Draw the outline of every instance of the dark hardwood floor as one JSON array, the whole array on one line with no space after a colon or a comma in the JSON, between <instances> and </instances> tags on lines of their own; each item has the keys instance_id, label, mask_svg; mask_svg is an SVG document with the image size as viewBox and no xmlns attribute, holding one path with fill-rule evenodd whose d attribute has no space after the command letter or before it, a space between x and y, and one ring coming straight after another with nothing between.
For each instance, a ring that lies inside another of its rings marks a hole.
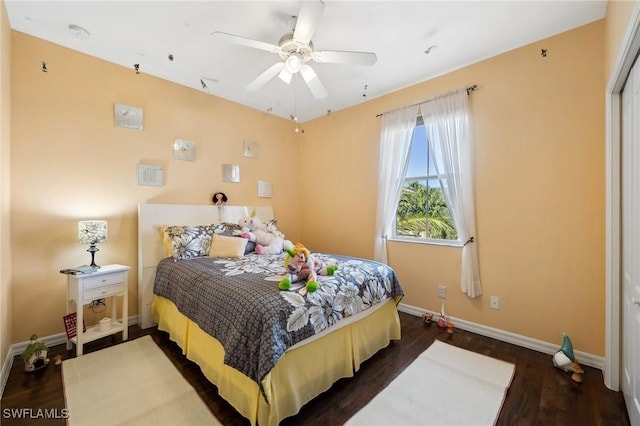
<instances>
[{"instance_id":1,"label":"dark hardwood floor","mask_svg":"<svg viewBox=\"0 0 640 426\"><path fill-rule=\"evenodd\" d=\"M436 339L516 364L515 374L498 420L497 425L630 425L622 394L606 389L600 370L584 366L583 384L572 381L569 374L553 367L551 356L461 330L449 335L434 324L427 326L417 317L400 312L402 327L402 340L392 343L365 363L354 377L338 381L333 387L304 406L299 414L283 421L281 425L310 425L343 424L389 383ZM65 425L65 419L34 418L39 412L45 418L44 410L54 414L62 414L65 406L60 366L53 365L54 355L61 355L65 359L75 356L75 352L66 350L64 344L50 348L51 365L43 370L35 373L23 373L23 359L16 357L1 400L2 414L1 425ZM241 416L217 394L217 389L206 380L197 366L186 359L179 348L163 333L154 328L145 330L133 325L130 329L130 339L149 334L198 392L216 417L225 425L247 425L248 421ZM118 334L85 345L85 354L122 342ZM29 419L14 418L12 413L23 412L31 408ZM95 426L106 424L102 419L96 419Z\"/></svg>"}]
</instances>

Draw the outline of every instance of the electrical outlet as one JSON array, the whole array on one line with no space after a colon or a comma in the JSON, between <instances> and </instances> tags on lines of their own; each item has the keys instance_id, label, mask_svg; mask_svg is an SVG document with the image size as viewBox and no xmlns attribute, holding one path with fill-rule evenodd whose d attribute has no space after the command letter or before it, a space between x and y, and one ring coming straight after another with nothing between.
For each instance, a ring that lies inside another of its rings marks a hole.
<instances>
[{"instance_id":1,"label":"electrical outlet","mask_svg":"<svg viewBox=\"0 0 640 426\"><path fill-rule=\"evenodd\" d=\"M446 286L440 285L438 287L438 297L444 299L446 299Z\"/></svg>"},{"instance_id":2,"label":"electrical outlet","mask_svg":"<svg viewBox=\"0 0 640 426\"><path fill-rule=\"evenodd\" d=\"M490 299L490 307L493 309L499 309L500 307L499 301L499 297L495 296L491 296Z\"/></svg>"}]
</instances>

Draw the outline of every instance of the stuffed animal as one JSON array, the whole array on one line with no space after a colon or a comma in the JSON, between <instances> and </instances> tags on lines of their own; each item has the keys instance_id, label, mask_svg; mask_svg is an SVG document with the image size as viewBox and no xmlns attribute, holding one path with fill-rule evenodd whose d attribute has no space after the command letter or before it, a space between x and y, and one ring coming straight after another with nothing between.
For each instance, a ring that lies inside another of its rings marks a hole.
<instances>
[{"instance_id":1,"label":"stuffed animal","mask_svg":"<svg viewBox=\"0 0 640 426\"><path fill-rule=\"evenodd\" d=\"M285 259L285 269L289 276L279 281L279 287L282 291L290 289L292 283L306 280L306 290L309 292L314 292L318 289L317 279L317 275L333 275L338 268L337 264L327 266L320 260L311 254L309 250L300 243L296 243L292 249L288 250Z\"/></svg>"},{"instance_id":2,"label":"stuffed animal","mask_svg":"<svg viewBox=\"0 0 640 426\"><path fill-rule=\"evenodd\" d=\"M282 253L285 249L294 246L290 241L284 239L284 235L275 229L275 224L271 228L277 232L270 232L266 225L256 216L254 211L251 216L241 218L238 223L242 229L240 236L248 239L256 244L255 251L258 254L277 254Z\"/></svg>"},{"instance_id":3,"label":"stuffed animal","mask_svg":"<svg viewBox=\"0 0 640 426\"><path fill-rule=\"evenodd\" d=\"M278 230L277 229L277 220L273 219L271 219L265 224L265 228L270 232L273 234L281 237L284 238L284 234Z\"/></svg>"},{"instance_id":4,"label":"stuffed animal","mask_svg":"<svg viewBox=\"0 0 640 426\"><path fill-rule=\"evenodd\" d=\"M289 240L285 239L284 234L277 229L277 220L271 218L265 225L267 231L283 239L283 250L286 251L291 250L295 245Z\"/></svg>"},{"instance_id":5,"label":"stuffed animal","mask_svg":"<svg viewBox=\"0 0 640 426\"><path fill-rule=\"evenodd\" d=\"M264 225L259 218L255 216L255 211L253 211L251 215L239 219L238 224L241 228L241 233L248 233L253 231L257 229L265 229Z\"/></svg>"}]
</instances>

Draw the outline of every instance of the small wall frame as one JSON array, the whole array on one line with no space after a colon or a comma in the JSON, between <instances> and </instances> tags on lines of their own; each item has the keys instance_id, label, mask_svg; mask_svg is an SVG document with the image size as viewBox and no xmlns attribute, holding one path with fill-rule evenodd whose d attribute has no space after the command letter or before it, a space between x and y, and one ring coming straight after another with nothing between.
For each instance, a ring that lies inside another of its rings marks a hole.
<instances>
[{"instance_id":1,"label":"small wall frame","mask_svg":"<svg viewBox=\"0 0 640 426\"><path fill-rule=\"evenodd\" d=\"M223 182L240 183L240 169L239 165L229 164L223 164L222 166Z\"/></svg>"},{"instance_id":2,"label":"small wall frame","mask_svg":"<svg viewBox=\"0 0 640 426\"><path fill-rule=\"evenodd\" d=\"M260 145L259 143L254 141L244 140L243 143L243 154L245 157L254 158L259 158L260 154Z\"/></svg>"},{"instance_id":3,"label":"small wall frame","mask_svg":"<svg viewBox=\"0 0 640 426\"><path fill-rule=\"evenodd\" d=\"M191 161L195 161L196 150L196 146L195 142L182 139L175 139L173 143L173 153L174 159L178 160Z\"/></svg>"},{"instance_id":4,"label":"small wall frame","mask_svg":"<svg viewBox=\"0 0 640 426\"><path fill-rule=\"evenodd\" d=\"M263 181L258 181L257 189L257 193L258 197L263 198L272 198L272 184L271 182Z\"/></svg>"},{"instance_id":5,"label":"small wall frame","mask_svg":"<svg viewBox=\"0 0 640 426\"><path fill-rule=\"evenodd\" d=\"M137 180L139 186L163 186L164 181L163 174L163 166L139 164L137 166Z\"/></svg>"},{"instance_id":6,"label":"small wall frame","mask_svg":"<svg viewBox=\"0 0 640 426\"><path fill-rule=\"evenodd\" d=\"M141 108L131 106L122 104L114 104L114 118L115 126L125 128L139 130L143 130L143 109Z\"/></svg>"}]
</instances>

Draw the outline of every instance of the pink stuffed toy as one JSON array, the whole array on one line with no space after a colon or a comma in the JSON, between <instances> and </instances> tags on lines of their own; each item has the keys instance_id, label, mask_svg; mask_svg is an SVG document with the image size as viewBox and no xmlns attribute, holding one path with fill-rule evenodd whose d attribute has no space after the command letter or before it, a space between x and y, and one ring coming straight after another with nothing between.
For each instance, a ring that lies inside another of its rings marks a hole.
<instances>
[{"instance_id":1,"label":"pink stuffed toy","mask_svg":"<svg viewBox=\"0 0 640 426\"><path fill-rule=\"evenodd\" d=\"M318 289L317 279L317 275L333 275L338 268L337 265L326 266L323 262L311 254L309 250L300 243L296 243L292 249L288 250L285 260L285 269L289 276L279 281L279 288L282 290L288 290L293 283L306 280L306 288L308 292L314 292Z\"/></svg>"}]
</instances>

